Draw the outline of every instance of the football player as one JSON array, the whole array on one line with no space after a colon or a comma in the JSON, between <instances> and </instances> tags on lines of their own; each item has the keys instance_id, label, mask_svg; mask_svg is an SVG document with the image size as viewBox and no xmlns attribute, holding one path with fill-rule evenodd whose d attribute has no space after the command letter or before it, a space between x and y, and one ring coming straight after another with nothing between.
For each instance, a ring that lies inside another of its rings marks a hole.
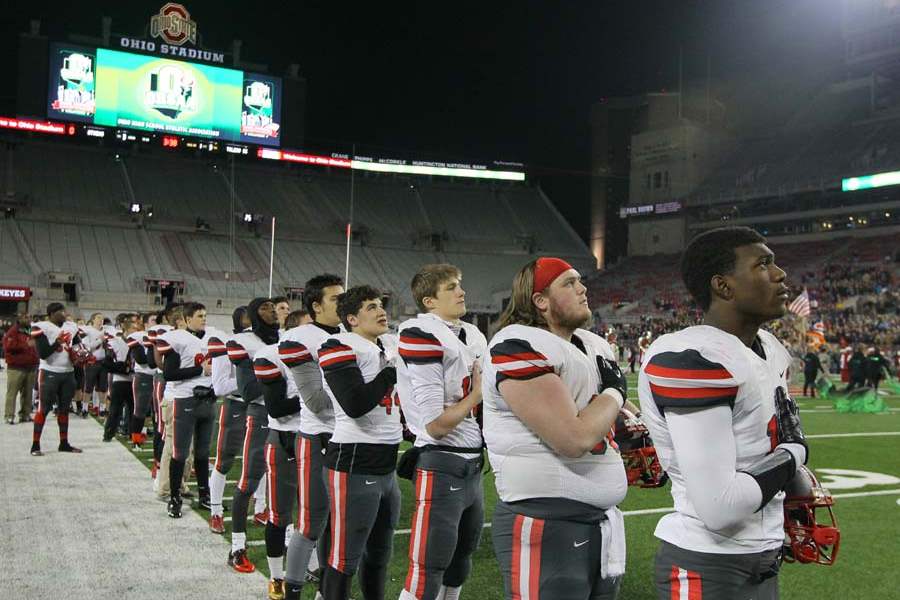
<instances>
[{"instance_id":1,"label":"football player","mask_svg":"<svg viewBox=\"0 0 900 600\"><path fill-rule=\"evenodd\" d=\"M184 305L185 329L173 330L162 335L158 347L163 359L163 374L166 382L172 384L173 417L172 422L173 451L169 470L170 498L167 508L168 515L173 518L180 518L182 514L182 500L181 487L190 445L194 442L194 467L198 490L198 505L209 510L209 445L213 422L213 408L216 398L211 386L211 365L209 357L209 346L224 339L224 334L206 326L206 309L204 305L195 302Z\"/></svg>"},{"instance_id":2,"label":"football player","mask_svg":"<svg viewBox=\"0 0 900 600\"><path fill-rule=\"evenodd\" d=\"M47 320L32 324L31 334L36 346L40 360L37 384L38 388L39 406L34 418L33 440L30 452L32 456L42 456L40 441L47 414L56 406L60 441L58 448L60 452L80 453L81 450L71 445L68 440L68 424L71 405L75 391L75 383L73 359L74 347L80 344L78 328L73 322L66 320L65 307L60 303L54 302L47 306Z\"/></svg>"},{"instance_id":3,"label":"football player","mask_svg":"<svg viewBox=\"0 0 900 600\"><path fill-rule=\"evenodd\" d=\"M789 394L785 375L792 359L781 343L760 326L785 314L789 292L783 272L761 234L743 226L710 230L692 240L682 255L681 274L687 289L704 313L703 324L659 337L648 349L639 376L639 395L642 412L662 464L671 479L675 511L661 518L654 534L662 541L655 560L655 582L660 600L680 597L777 599L777 577L785 535L782 492L809 455L795 405Z\"/></svg>"},{"instance_id":4,"label":"football player","mask_svg":"<svg viewBox=\"0 0 900 600\"><path fill-rule=\"evenodd\" d=\"M334 413L331 400L323 388L323 379L318 360L318 349L330 336L340 333L340 318L337 311L337 299L344 291L342 277L324 273L307 281L304 288L304 303L309 315L313 315L313 322L292 328L285 332L279 346L280 357L289 368L304 405L300 417L300 433L296 437L295 451L298 487L298 510L294 533L288 549L285 588L286 599L298 598L304 582L304 577L314 549L318 550L318 564L325 565L328 546L325 535L329 513L327 492L322 474L325 451L334 429Z\"/></svg>"},{"instance_id":5,"label":"football player","mask_svg":"<svg viewBox=\"0 0 900 600\"><path fill-rule=\"evenodd\" d=\"M400 493L395 473L399 443L402 438L399 410L392 394L397 375L378 339L389 330L380 290L364 285L353 287L338 298L338 314L348 332L329 337L318 350L319 364L325 379L325 389L332 401L336 426L325 455L325 467L331 516L331 543L322 583L322 592L326 600L348 600L352 577L359 567L359 584L364 598L383 599L393 535L399 517Z\"/></svg>"},{"instance_id":6,"label":"football player","mask_svg":"<svg viewBox=\"0 0 900 600\"><path fill-rule=\"evenodd\" d=\"M246 405L245 432L242 449L242 470L235 489L232 504L232 546L227 562L235 571L243 573L253 572L255 567L246 556L246 522L251 495L256 493L255 523L265 525L268 519L265 509L265 465L264 448L268 435L268 415L265 407L262 388L253 371L252 357L262 346L278 343L279 330L274 303L266 297L254 298L248 305L247 310L251 329L233 335L226 344L229 359L234 366L238 392Z\"/></svg>"},{"instance_id":7,"label":"football player","mask_svg":"<svg viewBox=\"0 0 900 600\"><path fill-rule=\"evenodd\" d=\"M235 369L229 360L225 340L210 345L212 387L217 397L223 399L219 411L215 462L210 478L210 513L209 528L213 533L224 534L223 497L226 484L226 476L232 466L235 456L241 449L245 433L247 405L238 393ZM251 326L246 306L240 306L233 311L233 334L239 334Z\"/></svg>"},{"instance_id":8,"label":"football player","mask_svg":"<svg viewBox=\"0 0 900 600\"><path fill-rule=\"evenodd\" d=\"M259 349L254 356L253 365L255 375L262 387L265 405L268 415L268 436L264 450L269 492L269 516L265 531L266 552L270 575L268 586L268 600L284 600L285 594L284 554L287 526L291 524L294 504L297 493L296 437L301 425L301 400L290 371L281 358L278 344L270 344ZM306 564L301 564L297 572L292 574L292 581L303 581ZM294 597L299 598L299 592Z\"/></svg>"},{"instance_id":9,"label":"football player","mask_svg":"<svg viewBox=\"0 0 900 600\"><path fill-rule=\"evenodd\" d=\"M412 279L411 290L421 314L401 324L399 330L398 390L407 424L416 437L415 446L404 454L403 461L414 471L415 503L409 548L409 568L401 600L458 599L463 584L471 570L471 557L478 546L483 526L484 508L482 480L482 435L475 416L481 402L481 378L479 360L486 350L487 341L478 328L460 320L466 313L465 292L461 284L462 274L457 267L447 264L424 265Z\"/></svg>"},{"instance_id":10,"label":"football player","mask_svg":"<svg viewBox=\"0 0 900 600\"><path fill-rule=\"evenodd\" d=\"M127 336L125 340L129 348L134 365L132 392L134 403L134 409L131 419L130 432L133 446L139 449L147 437L143 432L144 424L147 416L151 411L151 407L153 392L153 378L156 370L149 364L148 359L147 347L149 343L146 328L150 314L143 314L136 319L135 326Z\"/></svg>"},{"instance_id":11,"label":"football player","mask_svg":"<svg viewBox=\"0 0 900 600\"><path fill-rule=\"evenodd\" d=\"M626 496L627 484L623 462L611 440L611 430L626 397L625 378L615 363L597 353L598 346L576 335L592 316L578 271L561 259L543 256L522 268L514 279L510 301L499 322L499 330L489 344L482 380L484 415L484 435L499 497L493 516L493 542L508 599L609 599L616 598L624 570L624 528L620 513L614 508Z\"/></svg>"},{"instance_id":12,"label":"football player","mask_svg":"<svg viewBox=\"0 0 900 600\"><path fill-rule=\"evenodd\" d=\"M122 336L115 336L107 342L109 352L104 362L104 370L111 374L112 379L110 388L110 408L107 414L104 428L103 441L108 443L114 438L123 414L123 410L133 405L133 380L132 376L134 362L131 345ZM123 336L126 338L136 331L139 326L138 314L130 313L124 313L117 316L117 323L122 329ZM135 346L140 345L134 342Z\"/></svg>"}]
</instances>

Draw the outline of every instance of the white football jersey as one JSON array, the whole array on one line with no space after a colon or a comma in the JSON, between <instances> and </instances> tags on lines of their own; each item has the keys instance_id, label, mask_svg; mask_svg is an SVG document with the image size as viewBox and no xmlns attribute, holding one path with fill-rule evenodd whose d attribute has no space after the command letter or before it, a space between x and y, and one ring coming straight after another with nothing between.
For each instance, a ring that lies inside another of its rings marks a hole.
<instances>
[{"instance_id":1,"label":"white football jersey","mask_svg":"<svg viewBox=\"0 0 900 600\"><path fill-rule=\"evenodd\" d=\"M62 344L58 350L45 359L40 359L39 369L60 373L72 372L74 368L68 349L79 334L79 328L73 323L67 320L60 328L48 320L32 324L31 337L35 339L41 336L45 336L50 346L55 344L61 333L65 332L69 337L69 343Z\"/></svg>"},{"instance_id":2,"label":"white football jersey","mask_svg":"<svg viewBox=\"0 0 900 600\"><path fill-rule=\"evenodd\" d=\"M742 343L738 338L715 327L700 325L662 336L648 348L640 371L638 387L642 417L649 430L662 466L671 478L675 512L663 516L654 531L657 537L686 550L713 553L751 553L781 547L784 537L782 504L785 493L779 492L762 509L746 519L742 525L723 531L708 530L690 501L665 419L665 407L701 407L727 404L732 407L732 427L736 448L736 469L741 470L755 463L772 450L777 443L775 436L775 394L787 394L786 371L790 364L790 356L779 341L770 333L760 329L758 337L765 359ZM702 437L705 431L697 431L696 435Z\"/></svg>"},{"instance_id":3,"label":"white football jersey","mask_svg":"<svg viewBox=\"0 0 900 600\"><path fill-rule=\"evenodd\" d=\"M547 374L556 374L568 390L578 410L583 410L599 392L600 380L593 340L583 341L581 329L570 343L544 329L520 325L510 325L499 331L491 340L485 357L482 381L484 416L484 435L499 497L506 502L543 497L567 498L602 508L608 508L622 501L627 493L627 481L622 461L615 444L601 443L594 450L574 459L557 454L523 423L506 404L498 385L506 379L526 380Z\"/></svg>"},{"instance_id":4,"label":"white football jersey","mask_svg":"<svg viewBox=\"0 0 900 600\"><path fill-rule=\"evenodd\" d=\"M253 356L266 344L251 330L247 330L233 335L226 342L227 355L235 370L235 376L238 392L244 401L257 404L263 404L263 399L257 385L254 385L256 381L252 364Z\"/></svg>"},{"instance_id":5,"label":"white football jersey","mask_svg":"<svg viewBox=\"0 0 900 600\"><path fill-rule=\"evenodd\" d=\"M147 332L143 331L135 331L128 335L125 340L129 348L134 348L141 346L146 352L149 344L148 339ZM145 364L143 365L135 361L134 364L134 372L146 375L153 375L156 371L155 369ZM152 348L148 351L152 351Z\"/></svg>"},{"instance_id":6,"label":"white football jersey","mask_svg":"<svg viewBox=\"0 0 900 600\"><path fill-rule=\"evenodd\" d=\"M455 429L438 441L427 434L426 425L440 416L446 408L456 404L471 392L473 364L484 355L487 345L486 339L476 327L467 323L452 326L433 314L427 313L405 321L399 327L399 353L401 360L397 361L397 390L407 425L416 436L415 446L423 446L427 444L452 446L464 448L481 448L482 435L473 410ZM413 390L421 390L418 395Z\"/></svg>"},{"instance_id":7,"label":"white football jersey","mask_svg":"<svg viewBox=\"0 0 900 600\"><path fill-rule=\"evenodd\" d=\"M318 352L320 347L328 338L330 334L317 325L311 323L292 328L283 333L279 346L279 350L282 361L292 370L291 379L296 383L293 374L293 369L312 363L318 366ZM332 433L334 429L334 409L330 406L316 413L305 407L301 414L301 424L300 431L306 434ZM324 377L321 384L324 386ZM319 376L323 377L320 371Z\"/></svg>"},{"instance_id":8,"label":"white football jersey","mask_svg":"<svg viewBox=\"0 0 900 600\"><path fill-rule=\"evenodd\" d=\"M335 427L331 442L337 444L367 443L372 444L399 444L402 439L402 429L399 407L394 398L393 389L388 390L381 405L374 408L360 418L350 418L341 407L325 379L324 388L332 401L335 417ZM318 353L320 369L326 374L342 369L358 369L365 383L372 381L388 364L388 360L381 347L354 333L341 333L329 337L320 347Z\"/></svg>"},{"instance_id":9,"label":"white football jersey","mask_svg":"<svg viewBox=\"0 0 900 600\"><path fill-rule=\"evenodd\" d=\"M102 331L90 325L85 325L80 328L82 336L82 342L97 360L102 360L106 357L106 352L103 345L105 337Z\"/></svg>"},{"instance_id":10,"label":"white football jersey","mask_svg":"<svg viewBox=\"0 0 900 600\"><path fill-rule=\"evenodd\" d=\"M115 336L107 341L107 345L112 353L114 361L128 364L132 362L129 356L129 344L120 336ZM131 374L111 373L113 382L131 382L133 378Z\"/></svg>"},{"instance_id":11,"label":"white football jersey","mask_svg":"<svg viewBox=\"0 0 900 600\"><path fill-rule=\"evenodd\" d=\"M265 386L283 380L286 384L286 398L299 398L299 393L289 368L279 356L279 344L263 345L255 354L253 358L253 366L255 377ZM268 427L273 430L298 432L301 428L301 411L292 414L276 418L268 415Z\"/></svg>"},{"instance_id":12,"label":"white football jersey","mask_svg":"<svg viewBox=\"0 0 900 600\"><path fill-rule=\"evenodd\" d=\"M164 360L172 353L176 353L180 359L180 368L199 366L209 357L209 342L219 342L227 336L212 328L207 328L200 336L185 329L169 331L159 337L158 348ZM211 376L202 374L186 380L167 382L166 394L176 398L193 397L193 388L197 386L212 387Z\"/></svg>"}]
</instances>

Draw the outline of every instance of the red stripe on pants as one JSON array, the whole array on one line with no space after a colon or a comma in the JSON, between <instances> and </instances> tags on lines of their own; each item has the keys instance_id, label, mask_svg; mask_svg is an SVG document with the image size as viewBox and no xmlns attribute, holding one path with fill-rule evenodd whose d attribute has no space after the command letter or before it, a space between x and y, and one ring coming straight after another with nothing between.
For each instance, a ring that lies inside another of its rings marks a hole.
<instances>
[{"instance_id":1,"label":"red stripe on pants","mask_svg":"<svg viewBox=\"0 0 900 600\"><path fill-rule=\"evenodd\" d=\"M224 441L224 433L225 404L223 403L220 408L219 417L219 425L217 438L216 457L214 467L216 470L220 470L222 449Z\"/></svg>"},{"instance_id":2,"label":"red stripe on pants","mask_svg":"<svg viewBox=\"0 0 900 600\"><path fill-rule=\"evenodd\" d=\"M278 514L278 500L276 492L277 488L277 474L276 467L275 450L274 446L270 444L266 444L265 448L265 452L268 476L269 496L269 516L270 522L277 526L281 525Z\"/></svg>"},{"instance_id":3,"label":"red stripe on pants","mask_svg":"<svg viewBox=\"0 0 900 600\"><path fill-rule=\"evenodd\" d=\"M300 534L309 539L311 530L310 516L309 497L310 475L312 467L311 462L311 441L298 434L295 454L297 462L298 500L298 509L297 520L295 528Z\"/></svg>"},{"instance_id":4,"label":"red stripe on pants","mask_svg":"<svg viewBox=\"0 0 900 600\"><path fill-rule=\"evenodd\" d=\"M242 451L242 463L241 474L238 483L238 488L243 492L247 492L248 484L247 478L248 474L248 459L250 447L250 441L253 424L253 417L248 415L246 418L246 428Z\"/></svg>"},{"instance_id":5,"label":"red stripe on pants","mask_svg":"<svg viewBox=\"0 0 900 600\"><path fill-rule=\"evenodd\" d=\"M512 600L539 600L541 550L544 520L528 517L521 515L516 515L513 528L513 544L511 576Z\"/></svg>"},{"instance_id":6,"label":"red stripe on pants","mask_svg":"<svg viewBox=\"0 0 900 600\"><path fill-rule=\"evenodd\" d=\"M344 573L346 566L345 548L346 542L346 508L348 475L344 473L328 469L329 496L331 512L331 549L328 562L331 567L338 571Z\"/></svg>"},{"instance_id":7,"label":"red stripe on pants","mask_svg":"<svg viewBox=\"0 0 900 600\"><path fill-rule=\"evenodd\" d=\"M417 473L415 493L416 507L412 520L409 554L410 561L406 583L406 590L417 598L422 599L425 589L425 564L427 548L430 516L432 501L432 494L434 474L426 470L418 469Z\"/></svg>"}]
</instances>

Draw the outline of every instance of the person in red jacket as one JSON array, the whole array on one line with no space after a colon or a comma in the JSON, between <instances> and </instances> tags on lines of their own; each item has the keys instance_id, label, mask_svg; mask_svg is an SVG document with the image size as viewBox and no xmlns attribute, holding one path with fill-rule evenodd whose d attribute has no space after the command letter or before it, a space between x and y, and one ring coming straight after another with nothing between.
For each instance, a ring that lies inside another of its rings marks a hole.
<instances>
[{"instance_id":1,"label":"person in red jacket","mask_svg":"<svg viewBox=\"0 0 900 600\"><path fill-rule=\"evenodd\" d=\"M30 320L27 314L22 313L17 316L17 321L3 336L2 345L8 368L6 400L5 405L5 419L8 424L15 424L14 418L17 395L21 394L21 403L19 411L19 422L31 421L32 396L39 360L35 344L30 335Z\"/></svg>"}]
</instances>

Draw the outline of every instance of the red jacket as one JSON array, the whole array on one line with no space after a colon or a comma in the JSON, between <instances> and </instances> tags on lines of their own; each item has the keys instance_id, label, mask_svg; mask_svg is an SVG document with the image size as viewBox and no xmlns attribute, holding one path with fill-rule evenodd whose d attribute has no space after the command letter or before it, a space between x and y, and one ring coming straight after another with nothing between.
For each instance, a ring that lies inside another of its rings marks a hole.
<instances>
[{"instance_id":1,"label":"red jacket","mask_svg":"<svg viewBox=\"0 0 900 600\"><path fill-rule=\"evenodd\" d=\"M21 332L17 322L5 334L2 341L5 359L6 359L8 368L31 369L39 367L39 359L36 347L28 342L31 342L30 332Z\"/></svg>"}]
</instances>

